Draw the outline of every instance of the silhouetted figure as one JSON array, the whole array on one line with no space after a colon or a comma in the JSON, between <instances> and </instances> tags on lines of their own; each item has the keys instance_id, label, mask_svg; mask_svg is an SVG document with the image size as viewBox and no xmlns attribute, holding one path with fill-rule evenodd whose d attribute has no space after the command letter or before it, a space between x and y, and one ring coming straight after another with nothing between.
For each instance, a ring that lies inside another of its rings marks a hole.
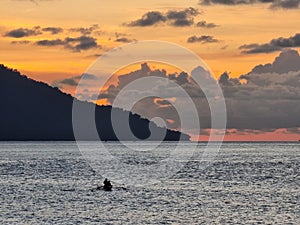
<instances>
[{"instance_id":1,"label":"silhouetted figure","mask_svg":"<svg viewBox=\"0 0 300 225\"><path fill-rule=\"evenodd\" d=\"M112 190L112 186L110 181L106 178L105 179L103 183L104 184L103 189L106 191L111 191Z\"/></svg>"}]
</instances>

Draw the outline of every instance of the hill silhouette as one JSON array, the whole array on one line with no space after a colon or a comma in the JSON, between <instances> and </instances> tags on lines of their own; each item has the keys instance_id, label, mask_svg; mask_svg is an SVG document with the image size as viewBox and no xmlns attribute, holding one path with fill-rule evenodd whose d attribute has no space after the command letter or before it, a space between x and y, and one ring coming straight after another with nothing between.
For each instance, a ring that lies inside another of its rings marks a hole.
<instances>
[{"instance_id":1,"label":"hill silhouette","mask_svg":"<svg viewBox=\"0 0 300 225\"><path fill-rule=\"evenodd\" d=\"M72 121L72 106L74 98L70 95L63 92L44 83L33 80L21 74L16 70L8 68L0 64L0 141L69 141L74 140ZM150 134L149 125L153 131L151 140L158 140L159 135L166 131L165 141L175 141L179 140L181 133L177 131L168 130L158 127L153 123L146 119L142 118L138 115L130 113L129 120L130 127L134 135L140 139L144 139L148 138ZM102 140L109 141L119 141L113 130L110 117L111 115L111 106L96 106L95 113L95 119L99 136ZM95 107L92 103L76 101L84 108L88 109ZM94 140L95 138L87 132L81 140ZM120 118L124 117L125 112L121 109L117 109L117 114L119 114ZM131 140L130 137L122 134L122 140ZM182 134L183 140L190 140L188 135ZM120 121L121 124L126 121Z\"/></svg>"}]
</instances>

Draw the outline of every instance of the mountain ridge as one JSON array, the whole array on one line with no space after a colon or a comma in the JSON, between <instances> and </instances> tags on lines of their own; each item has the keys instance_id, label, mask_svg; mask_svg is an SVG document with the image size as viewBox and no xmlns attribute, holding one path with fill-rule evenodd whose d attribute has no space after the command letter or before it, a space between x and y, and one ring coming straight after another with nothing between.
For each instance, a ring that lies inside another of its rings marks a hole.
<instances>
[{"instance_id":1,"label":"mountain ridge","mask_svg":"<svg viewBox=\"0 0 300 225\"><path fill-rule=\"evenodd\" d=\"M42 82L36 81L21 74L18 70L9 68L0 63L0 141L75 141L72 123L72 108L74 97L63 92L59 89ZM159 135L166 133L164 141L178 141L181 135L181 140L189 141L190 136L179 132L158 127L152 122L140 116L130 112L129 117L129 123L133 134L140 139L145 139L149 137L151 133L149 127L154 131L151 136L151 141L161 140ZM111 106L95 106L93 103L85 102L75 99L85 108L95 107L95 118L97 130L100 138L104 141L119 141L114 131L110 120ZM79 140L95 140L94 136L87 134ZM124 118L125 111L121 109L115 109L120 116L120 118ZM131 141L130 136L122 135L123 140Z\"/></svg>"}]
</instances>

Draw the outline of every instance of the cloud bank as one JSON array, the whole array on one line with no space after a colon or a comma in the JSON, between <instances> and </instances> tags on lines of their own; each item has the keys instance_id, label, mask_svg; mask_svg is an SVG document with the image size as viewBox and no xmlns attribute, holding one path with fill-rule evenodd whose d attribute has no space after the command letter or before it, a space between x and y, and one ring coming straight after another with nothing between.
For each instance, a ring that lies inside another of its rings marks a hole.
<instances>
[{"instance_id":1,"label":"cloud bank","mask_svg":"<svg viewBox=\"0 0 300 225\"><path fill-rule=\"evenodd\" d=\"M192 36L187 39L188 44L189 43L192 43L199 42L203 44L208 43L214 43L219 42L219 40L214 38L213 36L203 35L201 36Z\"/></svg>"},{"instance_id":2,"label":"cloud bank","mask_svg":"<svg viewBox=\"0 0 300 225\"><path fill-rule=\"evenodd\" d=\"M99 26L96 24L89 27L83 27L71 28L67 30L72 33L78 33L82 36L68 36L63 39L59 38L53 39L46 39L34 40L32 41L28 40L12 41L11 44L33 44L39 46L50 47L54 47L61 46L74 52L79 52L89 50L95 48L102 48L102 46L97 43L97 39L91 35L95 32L99 32ZM11 30L6 33L2 36L19 39L26 38L33 36L43 35L45 32L50 34L55 35L65 32L65 29L58 27L44 27L36 26L32 28L20 28ZM120 38L115 41L125 42L125 39Z\"/></svg>"},{"instance_id":3,"label":"cloud bank","mask_svg":"<svg viewBox=\"0 0 300 225\"><path fill-rule=\"evenodd\" d=\"M31 29L25 28L20 28L9 31L3 35L6 37L19 38L34 36L36 36L42 34L41 30L40 32L40 27L38 26Z\"/></svg>"},{"instance_id":4,"label":"cloud bank","mask_svg":"<svg viewBox=\"0 0 300 225\"><path fill-rule=\"evenodd\" d=\"M201 0L199 4L202 5L213 5L217 4L231 6L243 5L258 4L268 4L270 5L270 9L279 9L277 8L286 9L298 9L300 5L300 0Z\"/></svg>"},{"instance_id":5,"label":"cloud bank","mask_svg":"<svg viewBox=\"0 0 300 225\"><path fill-rule=\"evenodd\" d=\"M51 40L46 39L35 42L36 45L41 46L53 47L54 46L62 46L67 49L69 49L73 51L78 52L85 50L88 50L94 48L101 48L101 46L97 44L96 38L95 38L88 36L81 36L79 37L74 38L72 37L68 37L63 40L59 39Z\"/></svg>"},{"instance_id":6,"label":"cloud bank","mask_svg":"<svg viewBox=\"0 0 300 225\"><path fill-rule=\"evenodd\" d=\"M239 47L242 51L242 53L248 54L267 53L271 53L276 51L280 51L286 48L296 47L300 47L300 33L297 33L293 36L291 36L287 38L281 37L274 39L273 39L268 43L261 44L255 43L243 45Z\"/></svg>"},{"instance_id":7,"label":"cloud bank","mask_svg":"<svg viewBox=\"0 0 300 225\"><path fill-rule=\"evenodd\" d=\"M154 11L150 11L146 13L139 19L124 24L124 25L132 27L145 27L152 26L160 24L163 24L175 27L183 27L196 26L204 28L213 28L217 26L216 24L212 23L208 23L205 21L200 21L197 23L195 23L195 19L201 12L197 9L190 7L185 9L179 10L170 10L166 12Z\"/></svg>"},{"instance_id":8,"label":"cloud bank","mask_svg":"<svg viewBox=\"0 0 300 225\"><path fill-rule=\"evenodd\" d=\"M300 68L299 63L300 57L297 51L293 50L285 50L270 64L256 66L248 73L237 78L231 78L228 72L223 73L218 81L223 91L227 107L228 117L228 121L227 128L232 132L257 133L261 133L273 131L277 129L284 128L291 132L300 128ZM203 92L187 74L183 72L179 73L168 73L164 70L152 69L145 63L141 65L141 69L118 76L118 83L110 86L107 90L101 93L98 97L112 103L121 89L137 77L157 76L172 80L185 89L193 100L197 108L202 129L210 129L210 111L207 100ZM156 117L163 117L169 129L180 129L180 120L172 102L176 101L184 106L188 114L190 108L186 101L177 97L177 88L167 83L154 83L149 85L149 90L154 91L159 94L168 93L169 99L159 99L154 96L146 99L136 104L132 110L137 113L149 119ZM207 73L209 72L200 67L194 69L193 73L200 74L206 87L216 81L208 78ZM127 95L134 95L136 90L134 90ZM196 132L191 130L191 133Z\"/></svg>"}]
</instances>

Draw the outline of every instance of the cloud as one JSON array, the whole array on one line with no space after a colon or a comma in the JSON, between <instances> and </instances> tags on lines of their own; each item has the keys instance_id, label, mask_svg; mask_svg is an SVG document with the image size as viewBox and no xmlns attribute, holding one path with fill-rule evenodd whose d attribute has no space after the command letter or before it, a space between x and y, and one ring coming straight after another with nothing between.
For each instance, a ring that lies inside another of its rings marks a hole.
<instances>
[{"instance_id":1,"label":"cloud","mask_svg":"<svg viewBox=\"0 0 300 225\"><path fill-rule=\"evenodd\" d=\"M92 48L100 48L102 47L97 44L96 38L88 36L82 36L75 38L71 38L69 37L65 38L64 43L65 41L65 47L74 50L72 51L77 51L79 52L83 50L88 50Z\"/></svg>"},{"instance_id":2,"label":"cloud","mask_svg":"<svg viewBox=\"0 0 300 225\"><path fill-rule=\"evenodd\" d=\"M41 40L36 42L35 44L41 46L50 46L50 47L52 46L65 45L65 42L64 41L60 39L50 40L44 39L46 40Z\"/></svg>"},{"instance_id":3,"label":"cloud","mask_svg":"<svg viewBox=\"0 0 300 225\"><path fill-rule=\"evenodd\" d=\"M75 81L75 78L68 78L61 80L59 83L59 84L64 85L73 86L77 86L78 83L76 79Z\"/></svg>"},{"instance_id":4,"label":"cloud","mask_svg":"<svg viewBox=\"0 0 300 225\"><path fill-rule=\"evenodd\" d=\"M95 75L89 74L83 74L81 75L72 77L63 79L62 80L58 80L53 82L52 86L59 87L66 86L64 85L69 86L77 86L80 80L80 79L84 77L85 80L97 80L97 77Z\"/></svg>"},{"instance_id":5,"label":"cloud","mask_svg":"<svg viewBox=\"0 0 300 225\"><path fill-rule=\"evenodd\" d=\"M241 75L239 79L235 78L230 78L229 74L226 72L221 75L219 82L222 87L224 96L226 101L228 116L228 128L234 128L240 130L244 129L259 130L265 131L269 129L289 128L300 127L300 119L299 115L300 107L300 73L299 59L299 53L293 50L285 50L273 62L265 65L259 65L255 67L247 75ZM247 83L241 83L242 79Z\"/></svg>"},{"instance_id":6,"label":"cloud","mask_svg":"<svg viewBox=\"0 0 300 225\"><path fill-rule=\"evenodd\" d=\"M32 36L36 36L42 34L41 30L40 32L40 27L38 26L31 29L25 28L20 28L9 31L3 36L7 37L20 38Z\"/></svg>"},{"instance_id":7,"label":"cloud","mask_svg":"<svg viewBox=\"0 0 300 225\"><path fill-rule=\"evenodd\" d=\"M298 9L300 5L300 0L200 0L200 3L198 4L205 5L211 5L218 4L230 6L242 5L259 4L257 3L264 4L269 4L271 9L276 9L280 8L285 9Z\"/></svg>"},{"instance_id":8,"label":"cloud","mask_svg":"<svg viewBox=\"0 0 300 225\"><path fill-rule=\"evenodd\" d=\"M166 17L160 12L156 11L150 11L152 12L148 12L142 16L142 18L131 22L128 24L126 25L131 26L151 26L156 24L160 22L164 22L166 21Z\"/></svg>"},{"instance_id":9,"label":"cloud","mask_svg":"<svg viewBox=\"0 0 300 225\"><path fill-rule=\"evenodd\" d=\"M300 0L276 0L278 1L273 1L273 5L272 3L271 8L275 9L279 8L288 9L298 9L300 5Z\"/></svg>"},{"instance_id":10,"label":"cloud","mask_svg":"<svg viewBox=\"0 0 300 225\"><path fill-rule=\"evenodd\" d=\"M82 34L81 36L77 37L67 37L63 39L58 38L56 39L42 39L34 42L29 40L15 41L10 42L13 44L27 44L34 43L35 45L42 46L52 47L57 46L62 46L67 49L69 49L75 52L79 52L84 50L88 50L94 48L101 48L101 46L97 43L97 39L88 34L90 34L98 29L99 26L96 24L90 27L86 28L71 28L72 32L78 32ZM25 28L20 28L9 31L3 36L8 37L21 38L25 37L41 35L45 32L49 32L54 35L56 34L63 33L64 29L60 27L44 27L36 26L31 29ZM120 38L116 41L124 42L127 40Z\"/></svg>"},{"instance_id":11,"label":"cloud","mask_svg":"<svg viewBox=\"0 0 300 225\"><path fill-rule=\"evenodd\" d=\"M277 51L280 51L286 48L296 47L300 47L300 33L296 33L295 35L287 38L281 37L272 40L268 43L262 44L258 44L256 43L243 45L238 48L242 50L242 53L248 54L265 53L269 53Z\"/></svg>"},{"instance_id":12,"label":"cloud","mask_svg":"<svg viewBox=\"0 0 300 225\"><path fill-rule=\"evenodd\" d=\"M221 4L224 5L234 5L232 6L237 5L248 4L252 4L258 2L266 3L273 2L273 0L256 0L258 1L254 0L201 0L200 3L200 4L205 5Z\"/></svg>"},{"instance_id":13,"label":"cloud","mask_svg":"<svg viewBox=\"0 0 300 225\"><path fill-rule=\"evenodd\" d=\"M101 46L97 44L96 38L95 38L88 36L81 36L79 37L74 38L72 37L67 37L63 40L61 39L50 40L46 39L35 42L36 45L43 46L53 47L54 46L63 46L68 49L71 49L72 51L79 52L83 50L88 50L94 48L101 48Z\"/></svg>"},{"instance_id":14,"label":"cloud","mask_svg":"<svg viewBox=\"0 0 300 225\"><path fill-rule=\"evenodd\" d=\"M115 42L119 42L128 43L136 41L135 39L131 39L124 37L118 37L120 38L116 38L115 41Z\"/></svg>"},{"instance_id":15,"label":"cloud","mask_svg":"<svg viewBox=\"0 0 300 225\"><path fill-rule=\"evenodd\" d=\"M282 51L278 57L276 57L274 62L263 65L259 65L253 68L250 74L255 74L274 73L279 73L277 74L287 73L291 71L299 71L300 69L300 57L298 52L294 50L290 49L286 49Z\"/></svg>"},{"instance_id":16,"label":"cloud","mask_svg":"<svg viewBox=\"0 0 300 225\"><path fill-rule=\"evenodd\" d=\"M239 49L243 50L242 53L249 54L266 53L271 53L276 51L280 51L281 49L281 47L272 45L270 44L247 44L245 45L241 45Z\"/></svg>"},{"instance_id":17,"label":"cloud","mask_svg":"<svg viewBox=\"0 0 300 225\"><path fill-rule=\"evenodd\" d=\"M298 132L298 127L300 127L300 70L298 62L300 55L294 50L285 50L268 66L262 65L254 67L250 72L237 78L231 78L229 72L225 72L220 76L219 83L223 91L227 108L228 129L234 130L238 133L242 133L246 135L250 133L256 134L268 132L283 128L287 129L291 132ZM98 97L106 99L112 103L121 89L136 78L154 76L165 78L172 80L185 89L192 99L198 111L202 129L210 129L211 114L206 97L203 92L193 81L188 74L183 72L179 73L170 73L161 69L152 69L146 64L142 64L140 69L119 76L117 84L112 85ZM166 94L167 99L159 99L154 96L137 103L132 110L146 118L160 117L167 121L172 121L172 123L166 123L168 127L174 129L180 128L180 120L172 104L174 101L182 105L187 116L191 109L186 100L178 96L178 88L168 82L164 83L153 83L142 89L146 93L156 93L159 95ZM200 67L194 69L192 73L201 74L202 83L209 91L211 86L215 81L207 78L207 71ZM131 95L135 95L139 90L131 90L123 101L129 101ZM191 124L191 133L195 132Z\"/></svg>"},{"instance_id":18,"label":"cloud","mask_svg":"<svg viewBox=\"0 0 300 225\"><path fill-rule=\"evenodd\" d=\"M81 33L83 35L89 35L93 32L97 30L98 30L99 26L98 24L95 24L91 26L86 28L84 27L70 28L69 31L74 32Z\"/></svg>"},{"instance_id":19,"label":"cloud","mask_svg":"<svg viewBox=\"0 0 300 225\"><path fill-rule=\"evenodd\" d=\"M200 12L196 9L191 7L189 8L185 8L187 9L177 11L173 10L168 11L166 15L168 19L185 19L192 16L197 16L199 13Z\"/></svg>"},{"instance_id":20,"label":"cloud","mask_svg":"<svg viewBox=\"0 0 300 225\"><path fill-rule=\"evenodd\" d=\"M194 36L196 35L189 37L187 40L188 43L194 43L199 42L203 44L208 43L213 43L218 42L220 41L216 39L212 36L205 35L199 36Z\"/></svg>"},{"instance_id":21,"label":"cloud","mask_svg":"<svg viewBox=\"0 0 300 225\"><path fill-rule=\"evenodd\" d=\"M194 24L194 20L192 19L177 19L172 22L171 23L172 27L173 26L179 27L190 26Z\"/></svg>"},{"instance_id":22,"label":"cloud","mask_svg":"<svg viewBox=\"0 0 300 225\"><path fill-rule=\"evenodd\" d=\"M32 36L35 36L43 34L43 32L50 32L51 34L55 34L62 33L63 31L63 29L59 27L49 27L41 28L40 26L36 26L30 29L28 28L20 28L9 31L3 36L7 37L20 38Z\"/></svg>"},{"instance_id":23,"label":"cloud","mask_svg":"<svg viewBox=\"0 0 300 225\"><path fill-rule=\"evenodd\" d=\"M198 27L205 28L209 28L207 29L212 28L214 28L218 26L219 25L217 25L214 23L208 23L205 21L200 21L195 25Z\"/></svg>"},{"instance_id":24,"label":"cloud","mask_svg":"<svg viewBox=\"0 0 300 225\"><path fill-rule=\"evenodd\" d=\"M139 19L124 25L131 26L141 26L139 27L152 26L161 23L166 23L169 25L179 27L190 26L194 24L194 17L195 17L201 13L196 9L191 7L181 10L172 10L168 11L165 13L157 11L151 11L146 13Z\"/></svg>"},{"instance_id":25,"label":"cloud","mask_svg":"<svg viewBox=\"0 0 300 225\"><path fill-rule=\"evenodd\" d=\"M182 26L190 26L194 24L194 17L200 14L198 10L194 8L191 7L186 9L177 11L173 10L168 11L166 15L166 18L171 22L169 23L173 26L181 27Z\"/></svg>"},{"instance_id":26,"label":"cloud","mask_svg":"<svg viewBox=\"0 0 300 225\"><path fill-rule=\"evenodd\" d=\"M205 120L210 116L210 112L203 105L207 104L207 100L203 97L204 95L200 88L191 80L188 74L184 72L174 73L169 73L162 69L151 69L147 63L142 63L140 69L118 76L118 84L110 85L108 89L104 91L99 95L99 99L104 99L111 103L113 102L121 89L131 82L138 78L147 77L153 77L166 78L164 83L159 78L150 84L148 82L145 87L139 87L130 91L121 101L123 102L130 101L131 96L136 96L137 92L143 90L147 96L151 96L137 103L132 110L132 111L150 119L154 117L158 117L162 118L166 121L168 128L175 129L180 127L180 119L172 103L177 102L183 105L183 109L187 115L190 113L191 108L186 100L178 92L178 86L174 86L175 83L183 88L190 95L192 99L198 99L199 100L196 105L198 107L200 114L206 116L201 116L201 122L203 122L203 126L209 126L211 120ZM210 88L212 84L216 84L216 81L209 76L207 71L199 67L194 69L192 73L202 74L201 75L203 83L206 87ZM157 92L157 96L163 95L166 96L170 96L163 99L159 99L152 94ZM195 124L191 120L189 123L191 133ZM168 80L174 81L172 83Z\"/></svg>"},{"instance_id":27,"label":"cloud","mask_svg":"<svg viewBox=\"0 0 300 225\"><path fill-rule=\"evenodd\" d=\"M61 33L64 31L63 28L57 27L45 27L47 28L42 28L42 31L49 32L52 34L56 34Z\"/></svg>"}]
</instances>

